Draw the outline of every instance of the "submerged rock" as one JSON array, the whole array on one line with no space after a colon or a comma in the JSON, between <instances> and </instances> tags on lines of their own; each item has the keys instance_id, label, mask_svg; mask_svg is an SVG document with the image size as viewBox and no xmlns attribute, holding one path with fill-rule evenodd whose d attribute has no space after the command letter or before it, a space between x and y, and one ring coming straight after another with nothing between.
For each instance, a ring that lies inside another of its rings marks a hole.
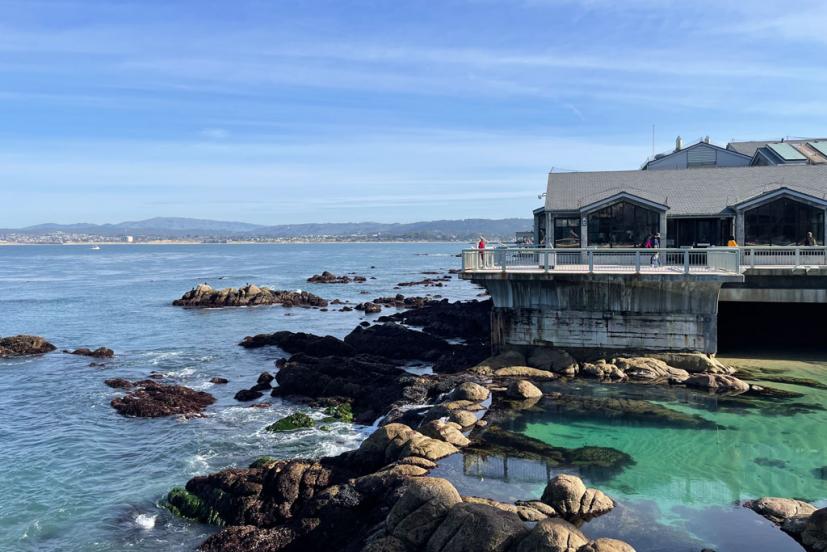
<instances>
[{"instance_id":1,"label":"submerged rock","mask_svg":"<svg viewBox=\"0 0 827 552\"><path fill-rule=\"evenodd\" d=\"M687 386L705 389L716 392L735 393L733 394L749 392L750 387L747 383L733 376L721 374L694 374L684 381Z\"/></svg>"},{"instance_id":2,"label":"submerged rock","mask_svg":"<svg viewBox=\"0 0 827 552\"><path fill-rule=\"evenodd\" d=\"M4 337L0 338L0 358L8 357L34 355L44 354L55 350L57 348L42 337L27 335L18 335L16 336Z\"/></svg>"},{"instance_id":3,"label":"submerged rock","mask_svg":"<svg viewBox=\"0 0 827 552\"><path fill-rule=\"evenodd\" d=\"M293 291L275 290L250 284L241 288L225 288L218 291L207 284L199 284L171 304L175 306L210 308L240 306L274 305L279 304L285 307L299 306L304 307L327 307L328 301L306 291Z\"/></svg>"},{"instance_id":4,"label":"submerged rock","mask_svg":"<svg viewBox=\"0 0 827 552\"><path fill-rule=\"evenodd\" d=\"M92 357L97 358L110 358L114 357L114 350L104 347L100 347L94 350L87 348L79 348L73 351L63 351L69 354L75 355Z\"/></svg>"},{"instance_id":5,"label":"submerged rock","mask_svg":"<svg viewBox=\"0 0 827 552\"><path fill-rule=\"evenodd\" d=\"M111 406L124 416L147 417L160 417L174 415L193 416L200 415L205 408L215 402L215 398L208 393L194 390L184 386L169 384L163 384L150 380L133 382L130 392L125 396L116 398L111 401Z\"/></svg>"}]
</instances>

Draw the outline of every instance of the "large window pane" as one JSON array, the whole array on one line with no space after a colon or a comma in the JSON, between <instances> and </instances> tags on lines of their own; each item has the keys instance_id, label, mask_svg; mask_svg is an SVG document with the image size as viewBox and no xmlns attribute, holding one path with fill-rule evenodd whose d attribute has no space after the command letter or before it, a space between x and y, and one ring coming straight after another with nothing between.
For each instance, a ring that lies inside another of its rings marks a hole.
<instances>
[{"instance_id":1,"label":"large window pane","mask_svg":"<svg viewBox=\"0 0 827 552\"><path fill-rule=\"evenodd\" d=\"M564 218L555 218L554 223L554 248L560 248L571 247L573 248L580 247L580 221L579 217L568 217Z\"/></svg>"},{"instance_id":2,"label":"large window pane","mask_svg":"<svg viewBox=\"0 0 827 552\"><path fill-rule=\"evenodd\" d=\"M820 240L824 233L824 214L823 209L810 206L800 202L786 198L782 198L760 206L745 212L745 245L799 245L803 244L808 232L812 232L816 240Z\"/></svg>"},{"instance_id":3,"label":"large window pane","mask_svg":"<svg viewBox=\"0 0 827 552\"><path fill-rule=\"evenodd\" d=\"M659 231L659 214L655 211L627 202L620 202L590 214L588 220L588 245L598 245L620 247L632 247L641 246L646 240L648 236Z\"/></svg>"}]
</instances>

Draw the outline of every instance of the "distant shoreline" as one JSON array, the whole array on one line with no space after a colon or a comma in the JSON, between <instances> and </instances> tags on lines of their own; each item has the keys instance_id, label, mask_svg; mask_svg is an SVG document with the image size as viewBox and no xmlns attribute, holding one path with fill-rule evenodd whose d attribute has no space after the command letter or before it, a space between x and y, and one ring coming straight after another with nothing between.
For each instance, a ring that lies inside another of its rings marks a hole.
<instances>
[{"instance_id":1,"label":"distant shoreline","mask_svg":"<svg viewBox=\"0 0 827 552\"><path fill-rule=\"evenodd\" d=\"M335 240L320 241L316 240L276 241L269 242L251 241L212 242L167 240L126 243L122 242L80 242L44 243L0 242L0 246L16 246L20 247L33 246L37 247L46 246L134 246L157 245L289 245L334 244L401 244L405 243L416 244L459 244L472 243L472 240L352 240L345 241Z\"/></svg>"}]
</instances>

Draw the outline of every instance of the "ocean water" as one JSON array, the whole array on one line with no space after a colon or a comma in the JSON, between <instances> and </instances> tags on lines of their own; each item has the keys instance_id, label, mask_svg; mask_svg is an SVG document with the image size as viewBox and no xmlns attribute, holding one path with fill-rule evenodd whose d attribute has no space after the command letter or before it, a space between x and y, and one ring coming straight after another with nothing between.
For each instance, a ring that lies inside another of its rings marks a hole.
<instances>
[{"instance_id":1,"label":"ocean water","mask_svg":"<svg viewBox=\"0 0 827 552\"><path fill-rule=\"evenodd\" d=\"M157 505L171 487L184 484L190 477L232 466L245 466L261 454L283 457L328 455L356 447L370 429L337 424L330 433L313 430L274 435L261 431L269 422L301 408L274 398L270 409L250 408L232 398L238 390L252 386L261 371L272 371L278 349L246 350L236 345L246 335L288 329L343 337L365 318L361 313L266 307L198 310L172 307L170 303L198 282L207 281L215 287L239 286L251 282L280 289L305 289L329 299L359 302L400 292L407 295L440 294L453 300L474 298L480 290L456 278L442 287L392 289L399 282L423 279L422 271L456 269L461 244L347 244L261 245L142 245L104 246L97 252L86 246L0 247L0 335L41 334L60 349L108 346L117 354L102 367L89 367L91 359L55 352L39 357L0 359L0 551L192 550L214 529L176 519ZM108 404L119 393L102 383L111 377L143 378L155 370L182 384L214 394L218 402L207 409L207 417L187 420L124 418ZM309 285L304 279L323 270L376 277L363 284ZM208 380L215 375L229 378L229 385L211 385Z\"/></svg>"}]
</instances>

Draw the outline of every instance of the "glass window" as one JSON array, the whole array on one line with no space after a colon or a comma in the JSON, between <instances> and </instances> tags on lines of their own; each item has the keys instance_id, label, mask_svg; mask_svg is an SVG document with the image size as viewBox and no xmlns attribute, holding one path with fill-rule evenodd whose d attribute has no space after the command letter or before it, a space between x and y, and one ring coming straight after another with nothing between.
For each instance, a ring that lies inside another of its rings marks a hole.
<instances>
[{"instance_id":1,"label":"glass window","mask_svg":"<svg viewBox=\"0 0 827 552\"><path fill-rule=\"evenodd\" d=\"M565 248L567 247L574 248L580 247L580 217L567 217L565 218L554 218L554 248Z\"/></svg>"},{"instance_id":2,"label":"glass window","mask_svg":"<svg viewBox=\"0 0 827 552\"><path fill-rule=\"evenodd\" d=\"M669 220L667 234L670 244L677 247L690 246L721 246L726 244L730 234L729 228L731 224L730 219L711 218L693 218L689 219L675 219Z\"/></svg>"},{"instance_id":3,"label":"glass window","mask_svg":"<svg viewBox=\"0 0 827 552\"><path fill-rule=\"evenodd\" d=\"M634 247L643 245L649 236L659 231L659 216L658 212L627 202L619 202L588 215L588 239L589 245L599 245L619 247Z\"/></svg>"},{"instance_id":4,"label":"glass window","mask_svg":"<svg viewBox=\"0 0 827 552\"><path fill-rule=\"evenodd\" d=\"M745 212L745 245L803 245L808 232L811 232L817 241L824 235L824 210L787 198L781 198L755 208Z\"/></svg>"}]
</instances>

